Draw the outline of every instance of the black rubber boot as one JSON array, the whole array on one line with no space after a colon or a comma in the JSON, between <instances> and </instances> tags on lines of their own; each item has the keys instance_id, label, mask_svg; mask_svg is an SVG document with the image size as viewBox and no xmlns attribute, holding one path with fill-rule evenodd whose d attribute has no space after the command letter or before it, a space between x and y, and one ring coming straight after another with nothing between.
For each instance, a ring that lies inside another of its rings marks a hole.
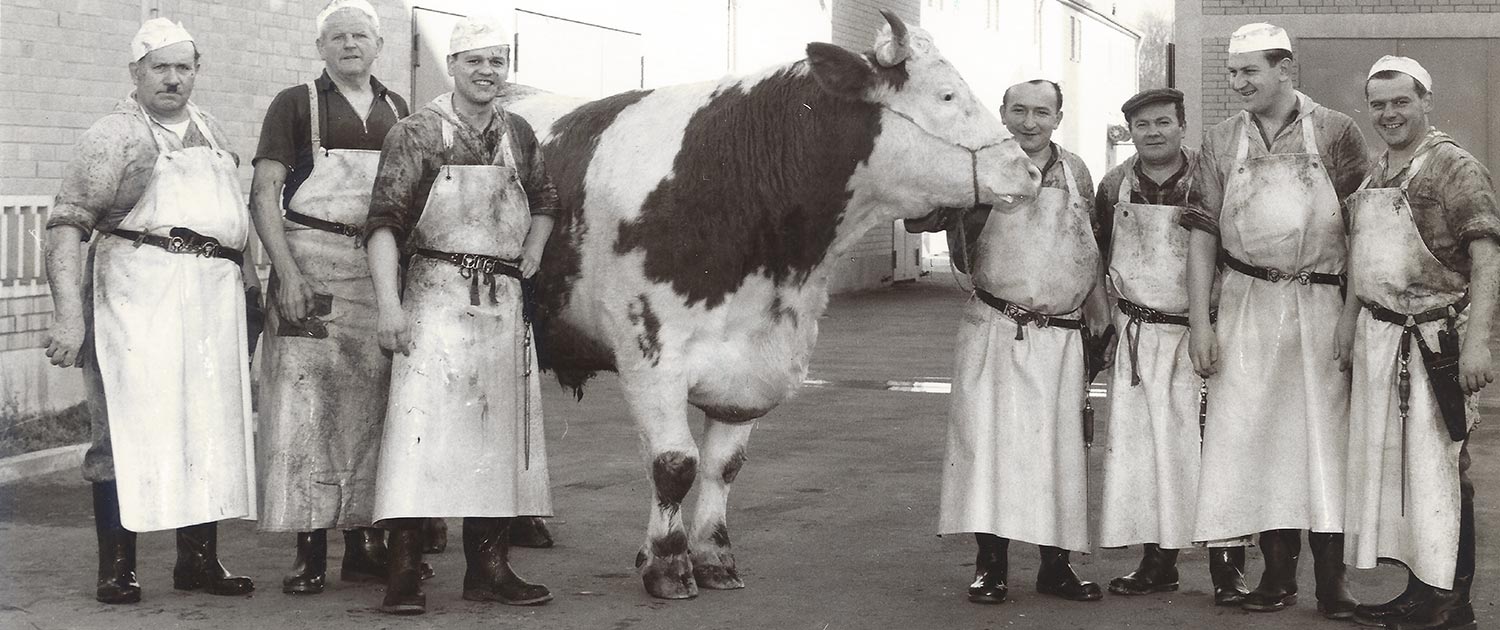
<instances>
[{"instance_id":1,"label":"black rubber boot","mask_svg":"<svg viewBox=\"0 0 1500 630\"><path fill-rule=\"evenodd\" d=\"M1108 589L1111 593L1130 596L1162 592L1176 591L1179 587L1179 579L1176 563L1179 551L1174 549L1161 549L1158 544L1148 543L1143 546L1143 557L1136 570L1124 576L1118 577L1109 582Z\"/></svg>"},{"instance_id":2,"label":"black rubber boot","mask_svg":"<svg viewBox=\"0 0 1500 630\"><path fill-rule=\"evenodd\" d=\"M384 530L375 528L356 528L343 531L345 543L340 575L341 582L383 582L387 579L390 556L386 543Z\"/></svg>"},{"instance_id":3,"label":"black rubber boot","mask_svg":"<svg viewBox=\"0 0 1500 630\"><path fill-rule=\"evenodd\" d=\"M1243 546L1209 548L1209 568L1214 589L1214 601L1216 606L1240 606L1250 591L1246 586L1244 578L1246 551Z\"/></svg>"},{"instance_id":4,"label":"black rubber boot","mask_svg":"<svg viewBox=\"0 0 1500 630\"><path fill-rule=\"evenodd\" d=\"M300 532L296 534L297 557L292 572L282 580L283 592L289 594L317 594L323 592L326 585L327 530L319 529L309 532Z\"/></svg>"},{"instance_id":5,"label":"black rubber boot","mask_svg":"<svg viewBox=\"0 0 1500 630\"><path fill-rule=\"evenodd\" d=\"M517 547L534 548L550 548L554 546L554 541L544 520L539 517L515 517L512 523L509 536L510 544Z\"/></svg>"},{"instance_id":6,"label":"black rubber boot","mask_svg":"<svg viewBox=\"0 0 1500 630\"><path fill-rule=\"evenodd\" d=\"M494 601L515 606L538 605L553 599L550 591L543 585L527 583L514 572L508 562L509 541L508 532L512 518L495 518L465 517L463 521L463 541L466 564L463 593L463 599L474 601Z\"/></svg>"},{"instance_id":7,"label":"black rubber boot","mask_svg":"<svg viewBox=\"0 0 1500 630\"><path fill-rule=\"evenodd\" d=\"M1246 610L1256 612L1275 612L1296 604L1297 598L1296 570L1301 547L1300 530L1271 530L1260 533L1260 544L1265 566L1259 586L1244 598L1241 607Z\"/></svg>"},{"instance_id":8,"label":"black rubber boot","mask_svg":"<svg viewBox=\"0 0 1500 630\"><path fill-rule=\"evenodd\" d=\"M1406 616L1432 593L1431 589L1408 570L1408 584L1403 592L1391 600L1378 605L1357 605L1353 613L1353 620L1360 625L1372 627L1385 627L1387 623Z\"/></svg>"},{"instance_id":9,"label":"black rubber boot","mask_svg":"<svg viewBox=\"0 0 1500 630\"><path fill-rule=\"evenodd\" d=\"M441 553L446 549L448 528L444 518L425 518L420 520L421 524L420 534L423 545L423 552L427 554L434 554Z\"/></svg>"},{"instance_id":10,"label":"black rubber boot","mask_svg":"<svg viewBox=\"0 0 1500 630\"><path fill-rule=\"evenodd\" d=\"M96 601L108 604L120 604L137 603L141 600L141 590L135 574L136 554L136 534L123 528L120 522L117 488L114 481L92 484L94 513L99 554L96 594Z\"/></svg>"},{"instance_id":11,"label":"black rubber boot","mask_svg":"<svg viewBox=\"0 0 1500 630\"><path fill-rule=\"evenodd\" d=\"M1097 584L1081 580L1070 566L1070 552L1056 547L1040 546L1041 561L1038 574L1036 589L1039 593L1051 595L1074 601L1095 601L1102 598L1102 591Z\"/></svg>"},{"instance_id":12,"label":"black rubber boot","mask_svg":"<svg viewBox=\"0 0 1500 630\"><path fill-rule=\"evenodd\" d=\"M388 533L388 547L389 557L387 587L380 610L385 613L397 615L418 615L426 612L425 595L422 591L419 567L422 563L422 551L424 546L421 533L421 519L388 519L383 522Z\"/></svg>"},{"instance_id":13,"label":"black rubber boot","mask_svg":"<svg viewBox=\"0 0 1500 630\"><path fill-rule=\"evenodd\" d=\"M1340 533L1328 533L1308 532L1309 547L1313 555L1316 584L1317 609L1325 618L1339 620L1351 619L1358 604L1349 590L1344 559L1344 535Z\"/></svg>"},{"instance_id":14,"label":"black rubber boot","mask_svg":"<svg viewBox=\"0 0 1500 630\"><path fill-rule=\"evenodd\" d=\"M985 604L999 604L1005 602L1008 592L1008 549L1009 539L985 533L975 533L978 550L975 564L976 568L974 580L968 588L968 598L970 602Z\"/></svg>"},{"instance_id":15,"label":"black rubber boot","mask_svg":"<svg viewBox=\"0 0 1500 630\"><path fill-rule=\"evenodd\" d=\"M180 590L201 590L212 595L233 596L248 594L254 590L253 581L249 577L233 575L222 566L217 555L217 522L210 522L176 529L177 559L173 575L174 588Z\"/></svg>"},{"instance_id":16,"label":"black rubber boot","mask_svg":"<svg viewBox=\"0 0 1500 630\"><path fill-rule=\"evenodd\" d=\"M1465 478L1461 495L1461 517L1454 582L1451 590L1431 588L1431 594L1404 617L1395 620L1386 626L1394 630L1475 630L1477 626L1470 594L1475 573L1476 559L1475 517L1472 487Z\"/></svg>"}]
</instances>

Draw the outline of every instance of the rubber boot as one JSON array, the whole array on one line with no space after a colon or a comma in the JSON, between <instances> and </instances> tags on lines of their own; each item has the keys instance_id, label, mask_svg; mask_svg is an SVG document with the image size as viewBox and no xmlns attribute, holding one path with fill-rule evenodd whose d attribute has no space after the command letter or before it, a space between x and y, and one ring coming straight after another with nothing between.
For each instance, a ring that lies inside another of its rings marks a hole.
<instances>
[{"instance_id":1,"label":"rubber boot","mask_svg":"<svg viewBox=\"0 0 1500 630\"><path fill-rule=\"evenodd\" d=\"M422 537L422 519L386 519L383 523L387 529L389 560L386 592L380 610L385 613L397 615L418 615L426 612L426 598L421 588L420 569L424 544Z\"/></svg>"},{"instance_id":2,"label":"rubber boot","mask_svg":"<svg viewBox=\"0 0 1500 630\"><path fill-rule=\"evenodd\" d=\"M1354 608L1353 619L1357 624L1372 627L1385 627L1387 623L1406 616L1432 593L1431 588L1421 581L1408 569L1408 584L1403 592L1390 601L1375 605L1359 605Z\"/></svg>"},{"instance_id":3,"label":"rubber boot","mask_svg":"<svg viewBox=\"0 0 1500 630\"><path fill-rule=\"evenodd\" d=\"M1388 623L1387 627L1396 630L1475 630L1477 626L1470 595L1476 567L1475 517L1472 488L1465 478L1461 495L1461 517L1454 582L1451 590L1432 588L1430 596L1420 603L1406 616Z\"/></svg>"},{"instance_id":4,"label":"rubber boot","mask_svg":"<svg viewBox=\"0 0 1500 630\"><path fill-rule=\"evenodd\" d=\"M509 538L510 544L517 547L534 548L550 548L554 546L554 541L544 520L539 517L516 517L511 525Z\"/></svg>"},{"instance_id":5,"label":"rubber boot","mask_svg":"<svg viewBox=\"0 0 1500 630\"><path fill-rule=\"evenodd\" d=\"M999 604L1005 602L1008 591L1008 549L1009 539L986 533L975 533L978 550L975 564L976 568L974 580L968 588L968 598L970 602L984 604Z\"/></svg>"},{"instance_id":6,"label":"rubber boot","mask_svg":"<svg viewBox=\"0 0 1500 630\"><path fill-rule=\"evenodd\" d=\"M136 554L136 534L123 528L120 522L117 488L114 481L92 484L94 513L99 554L96 594L96 601L108 604L138 603L141 599L141 590L135 574Z\"/></svg>"},{"instance_id":7,"label":"rubber boot","mask_svg":"<svg viewBox=\"0 0 1500 630\"><path fill-rule=\"evenodd\" d=\"M1102 591L1097 584L1081 580L1070 565L1070 552L1056 547L1040 546L1041 559L1036 588L1039 593L1051 595L1074 601L1094 601L1102 598Z\"/></svg>"},{"instance_id":8,"label":"rubber boot","mask_svg":"<svg viewBox=\"0 0 1500 630\"><path fill-rule=\"evenodd\" d=\"M463 521L463 541L466 564L463 593L463 599L474 601L497 601L504 604L520 606L542 604L553 599L550 591L543 585L528 583L514 573L508 562L509 542L509 528L513 518L465 517Z\"/></svg>"},{"instance_id":9,"label":"rubber boot","mask_svg":"<svg viewBox=\"0 0 1500 630\"><path fill-rule=\"evenodd\" d=\"M1301 547L1300 530L1270 530L1260 533L1260 544L1265 565L1261 580L1256 589L1246 595L1241 605L1243 609L1255 612L1275 612L1296 604L1297 598L1296 570Z\"/></svg>"},{"instance_id":10,"label":"rubber boot","mask_svg":"<svg viewBox=\"0 0 1500 630\"><path fill-rule=\"evenodd\" d=\"M1358 603L1350 593L1347 581L1346 568L1344 561L1344 535L1340 533L1328 533L1308 532L1309 547L1313 555L1316 584L1317 609L1325 618L1339 620L1351 619Z\"/></svg>"},{"instance_id":11,"label":"rubber boot","mask_svg":"<svg viewBox=\"0 0 1500 630\"><path fill-rule=\"evenodd\" d=\"M376 528L356 528L343 531L345 543L340 575L341 582L384 582L388 576L388 568L390 556L385 539L385 532Z\"/></svg>"},{"instance_id":12,"label":"rubber boot","mask_svg":"<svg viewBox=\"0 0 1500 630\"><path fill-rule=\"evenodd\" d=\"M173 574L174 588L180 590L201 590L212 595L233 596L248 594L254 590L253 581L249 577L233 575L222 566L217 555L217 522L209 522L176 529L177 559Z\"/></svg>"},{"instance_id":13,"label":"rubber boot","mask_svg":"<svg viewBox=\"0 0 1500 630\"><path fill-rule=\"evenodd\" d=\"M1148 543L1143 546L1143 557L1136 570L1126 575L1111 580L1108 585L1109 592L1120 595L1142 595L1159 592L1176 591L1179 587L1179 579L1176 563L1179 550L1171 549L1161 549L1158 544Z\"/></svg>"},{"instance_id":14,"label":"rubber boot","mask_svg":"<svg viewBox=\"0 0 1500 630\"><path fill-rule=\"evenodd\" d=\"M308 532L300 532L296 534L297 557L292 572L283 579L283 592L287 594L317 594L323 592L326 586L327 530L319 529Z\"/></svg>"},{"instance_id":15,"label":"rubber boot","mask_svg":"<svg viewBox=\"0 0 1500 630\"><path fill-rule=\"evenodd\" d=\"M1214 601L1216 606L1240 606L1250 591L1245 585L1244 574L1246 551L1243 546L1210 548L1209 568L1214 589Z\"/></svg>"},{"instance_id":16,"label":"rubber boot","mask_svg":"<svg viewBox=\"0 0 1500 630\"><path fill-rule=\"evenodd\" d=\"M421 522L421 528L420 533L423 545L423 552L427 554L434 554L441 553L446 549L448 528L445 519L439 518L423 518Z\"/></svg>"}]
</instances>

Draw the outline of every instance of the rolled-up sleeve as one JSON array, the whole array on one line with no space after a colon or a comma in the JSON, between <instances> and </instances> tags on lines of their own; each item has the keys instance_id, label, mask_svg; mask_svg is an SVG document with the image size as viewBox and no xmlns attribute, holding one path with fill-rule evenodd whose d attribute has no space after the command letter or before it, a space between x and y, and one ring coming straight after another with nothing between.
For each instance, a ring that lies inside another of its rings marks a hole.
<instances>
[{"instance_id":1,"label":"rolled-up sleeve","mask_svg":"<svg viewBox=\"0 0 1500 630\"><path fill-rule=\"evenodd\" d=\"M1334 140L1329 145L1329 160L1328 171L1340 201L1358 189L1370 168L1370 156L1364 139L1355 122L1347 116L1336 117Z\"/></svg>"},{"instance_id":2,"label":"rolled-up sleeve","mask_svg":"<svg viewBox=\"0 0 1500 630\"><path fill-rule=\"evenodd\" d=\"M1492 180L1487 169L1476 160L1471 158L1458 161L1445 175L1438 189L1444 192L1444 213L1450 232L1455 235L1460 243L1465 245L1471 241L1482 238L1488 238L1500 241L1500 218Z\"/></svg>"},{"instance_id":3,"label":"rolled-up sleeve","mask_svg":"<svg viewBox=\"0 0 1500 630\"><path fill-rule=\"evenodd\" d=\"M1223 200L1223 176L1211 134L1205 134L1203 146L1196 156L1197 162L1195 175L1193 184L1199 194L1197 204L1190 203L1180 219L1180 224L1187 228L1202 231L1215 236L1219 236L1219 221Z\"/></svg>"},{"instance_id":4,"label":"rolled-up sleeve","mask_svg":"<svg viewBox=\"0 0 1500 630\"><path fill-rule=\"evenodd\" d=\"M102 119L83 133L74 149L74 158L66 165L60 187L47 221L47 227L73 226L82 231L85 241L109 211L115 202L129 162L128 152L123 145L130 137L129 120L123 116L112 115Z\"/></svg>"},{"instance_id":5,"label":"rolled-up sleeve","mask_svg":"<svg viewBox=\"0 0 1500 630\"><path fill-rule=\"evenodd\" d=\"M402 122L392 128L385 139L372 192L369 212L365 225L365 240L382 227L391 229L398 243L404 243L409 232L420 216L421 209L416 207L418 192L424 173L424 157L420 143L414 135L414 126Z\"/></svg>"}]
</instances>

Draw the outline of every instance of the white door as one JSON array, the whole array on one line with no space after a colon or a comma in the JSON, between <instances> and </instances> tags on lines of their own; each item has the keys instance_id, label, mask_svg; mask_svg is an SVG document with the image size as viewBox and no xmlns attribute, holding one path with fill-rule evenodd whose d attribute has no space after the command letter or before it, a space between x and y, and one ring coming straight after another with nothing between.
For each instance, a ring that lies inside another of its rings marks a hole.
<instances>
[{"instance_id":1,"label":"white door","mask_svg":"<svg viewBox=\"0 0 1500 630\"><path fill-rule=\"evenodd\" d=\"M892 281L897 282L916 279L920 276L922 269L922 235L908 233L904 228L901 220L896 220L893 225L893 264Z\"/></svg>"}]
</instances>

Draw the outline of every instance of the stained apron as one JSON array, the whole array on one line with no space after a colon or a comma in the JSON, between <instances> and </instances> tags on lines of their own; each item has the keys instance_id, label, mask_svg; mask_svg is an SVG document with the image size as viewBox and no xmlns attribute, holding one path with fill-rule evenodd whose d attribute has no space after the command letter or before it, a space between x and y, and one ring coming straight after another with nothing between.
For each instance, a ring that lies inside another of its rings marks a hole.
<instances>
[{"instance_id":1,"label":"stained apron","mask_svg":"<svg viewBox=\"0 0 1500 630\"><path fill-rule=\"evenodd\" d=\"M1272 282L1225 270L1221 288L1217 327L1220 358L1218 373L1210 379L1194 540L1226 539L1272 529L1309 529L1320 532L1342 532L1349 381L1334 359L1334 332L1343 304L1338 286L1294 281ZM1319 154L1310 115L1300 120L1304 151L1247 158L1254 123L1244 111L1237 156L1226 185L1221 223L1222 247L1230 256L1253 265L1288 272L1343 273L1345 260L1345 238L1337 195Z\"/></svg>"},{"instance_id":2,"label":"stained apron","mask_svg":"<svg viewBox=\"0 0 1500 630\"><path fill-rule=\"evenodd\" d=\"M1463 443L1451 441L1435 401L1421 352L1411 347L1409 413L1403 426L1398 407L1398 354L1403 328L1374 319L1366 308L1361 310L1356 331L1351 395L1345 563L1361 568L1374 568L1380 559L1403 562L1422 582L1444 589L1452 588L1457 553L1460 507L1458 463ZM1446 267L1427 248L1416 226L1406 194L1407 185L1426 160L1425 151L1415 159L1399 187L1361 188L1347 200L1352 220L1350 264L1351 288L1361 300L1400 313L1415 314L1453 304L1467 292L1466 277ZM1441 319L1417 326L1430 348L1438 348L1437 332L1447 325ZM1475 396L1468 396L1466 405L1471 425L1479 416ZM1456 318L1460 337L1465 333L1467 311Z\"/></svg>"},{"instance_id":3,"label":"stained apron","mask_svg":"<svg viewBox=\"0 0 1500 630\"><path fill-rule=\"evenodd\" d=\"M462 274L460 267L421 256L412 257L402 300L411 326L412 348L408 357L398 354L393 359L389 404L378 469L375 519L414 517L476 517L551 516L552 509L542 421L539 372L523 318L520 282L502 275ZM505 134L493 165L442 166L412 235L415 247L519 260L530 219L529 204L517 177L510 134ZM456 121L443 118L444 141L451 146Z\"/></svg>"},{"instance_id":4,"label":"stained apron","mask_svg":"<svg viewBox=\"0 0 1500 630\"><path fill-rule=\"evenodd\" d=\"M1200 444L1198 415L1201 379L1195 374L1189 351L1188 327L1171 323L1133 322L1125 313L1115 313L1115 325L1119 335L1110 378L1110 413L1103 460L1104 473L1100 545L1108 548L1153 542L1171 550L1191 547L1199 476ZM1111 291L1118 297L1162 313L1185 317L1188 309L1187 266L1189 231L1178 223L1185 208L1168 205L1131 203L1130 176L1123 177L1114 214L1109 272Z\"/></svg>"},{"instance_id":5,"label":"stained apron","mask_svg":"<svg viewBox=\"0 0 1500 630\"><path fill-rule=\"evenodd\" d=\"M389 387L390 360L380 348L377 335L377 309L366 255L356 237L311 228L288 220L283 222L286 241L304 279L319 293L328 313L311 315L307 322L290 321L278 312L272 299L263 349L259 440L261 531L300 531L371 526L377 461ZM363 227L381 152L372 150L326 149L321 144L317 85L308 83L313 170L290 200L289 209L318 219Z\"/></svg>"},{"instance_id":6,"label":"stained apron","mask_svg":"<svg viewBox=\"0 0 1500 630\"><path fill-rule=\"evenodd\" d=\"M1017 341L1017 322L979 300L969 299L960 322L945 462L942 477L938 534L981 532L1030 543L1080 551L1088 551L1086 468L1081 412L1085 397L1082 335L1078 330L1027 325ZM991 213L980 236L974 284L1000 298L1038 312L1074 317L1099 277L1099 257L1091 226L1088 196L1078 193L1072 171L1063 161L1068 189L1042 188L1036 200L1011 214Z\"/></svg>"},{"instance_id":7,"label":"stained apron","mask_svg":"<svg viewBox=\"0 0 1500 630\"><path fill-rule=\"evenodd\" d=\"M248 354L243 280L239 266L226 259L176 253L102 234L94 250L93 289L95 348L106 399L122 525L133 532L155 531L231 518L256 518L252 416L250 412ZM244 250L250 228L233 156L221 149L198 110L190 104L188 114L212 145L172 151L159 126L149 125L160 152L148 187L118 228L166 237L173 227L185 227L218 240L222 246Z\"/></svg>"}]
</instances>

